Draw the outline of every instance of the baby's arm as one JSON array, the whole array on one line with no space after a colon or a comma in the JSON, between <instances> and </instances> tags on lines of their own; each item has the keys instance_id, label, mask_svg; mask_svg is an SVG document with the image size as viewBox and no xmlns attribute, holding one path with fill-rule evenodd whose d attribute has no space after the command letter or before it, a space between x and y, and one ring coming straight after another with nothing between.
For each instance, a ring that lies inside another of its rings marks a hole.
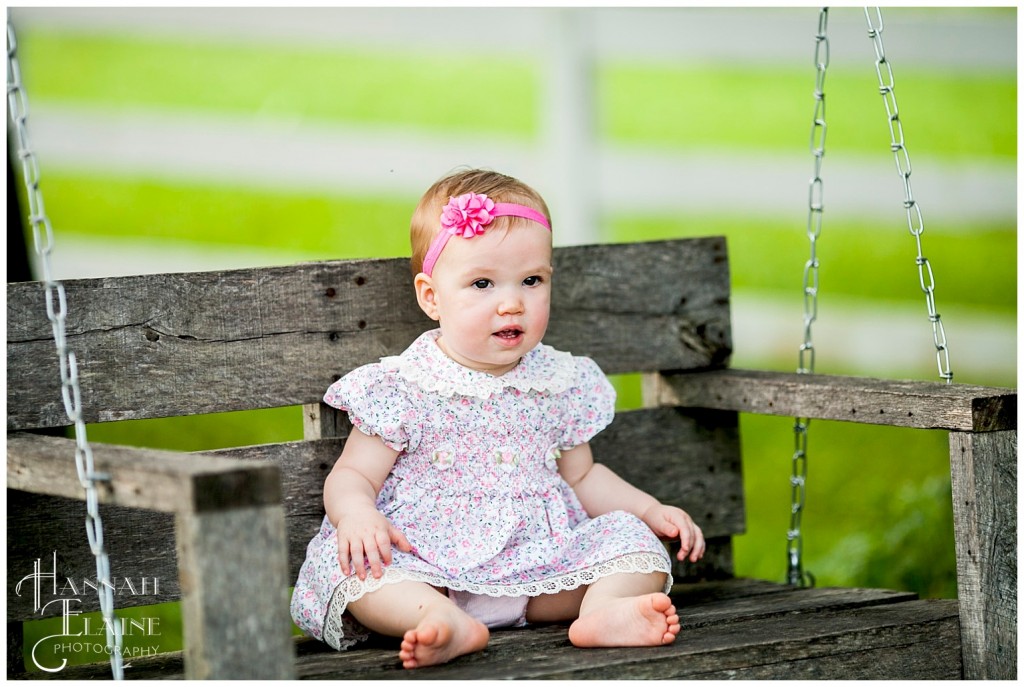
<instances>
[{"instance_id":1,"label":"baby's arm","mask_svg":"<svg viewBox=\"0 0 1024 687\"><path fill-rule=\"evenodd\" d=\"M588 514L593 517L616 510L623 510L638 516L659 536L674 539L678 538L681 543L679 560L687 558L695 563L704 555L705 541L701 530L686 512L676 507L663 504L652 496L628 483L604 465L594 462L589 444L585 443L562 452L558 464L560 474L573 489Z\"/></svg>"},{"instance_id":2,"label":"baby's arm","mask_svg":"<svg viewBox=\"0 0 1024 687\"><path fill-rule=\"evenodd\" d=\"M353 428L341 454L324 484L324 502L328 519L336 527L339 550L338 559L343 573L347 576L354 570L360 579L365 579L367 560L372 576L379 578L382 574L382 566L391 563L391 545L395 544L400 550L409 551L411 546L403 534L375 508L376 497L385 479L391 471L399 452L389 447L378 436L371 436Z\"/></svg>"}]
</instances>

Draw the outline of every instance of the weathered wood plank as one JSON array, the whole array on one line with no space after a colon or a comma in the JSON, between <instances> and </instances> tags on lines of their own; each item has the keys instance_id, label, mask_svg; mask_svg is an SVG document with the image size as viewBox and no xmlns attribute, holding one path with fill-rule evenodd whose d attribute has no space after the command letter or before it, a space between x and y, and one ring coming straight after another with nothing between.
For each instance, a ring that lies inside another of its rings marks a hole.
<instances>
[{"instance_id":1,"label":"weathered wood plank","mask_svg":"<svg viewBox=\"0 0 1024 687\"><path fill-rule=\"evenodd\" d=\"M336 377L367 360L400 351L430 324L412 301L407 269L397 260L369 260L301 265L278 268L67 281L69 346L76 352L82 381L83 411L90 422L290 405L306 402L314 385L322 391ZM10 288L8 318L9 399L16 398L21 409L8 418L8 427L66 425L57 386L54 347L37 309L44 306L40 285L31 283Z\"/></svg>"},{"instance_id":2,"label":"weathered wood plank","mask_svg":"<svg viewBox=\"0 0 1024 687\"><path fill-rule=\"evenodd\" d=\"M698 634L682 636L667 648L594 650L604 655L580 657L573 647L542 653L521 670L525 679L540 675L547 679L845 679L953 679L960 676L959 657L940 655L956 639L955 602L946 602L935 608L914 608L911 614L902 606L930 604L924 601L877 608L857 609L841 613L819 612L794 619L781 617L740 621L734 626L716 626L704 629ZM435 679L469 676L465 675L437 675ZM498 677L507 677L500 667L496 672Z\"/></svg>"},{"instance_id":3,"label":"weathered wood plank","mask_svg":"<svg viewBox=\"0 0 1024 687\"><path fill-rule=\"evenodd\" d=\"M685 609L712 603L779 593L789 594L794 591L793 587L775 582L752 578L730 578L721 580L705 581L694 583L675 583L670 595L678 609Z\"/></svg>"},{"instance_id":4,"label":"weathered wood plank","mask_svg":"<svg viewBox=\"0 0 1024 687\"><path fill-rule=\"evenodd\" d=\"M176 651L132 659L124 670L125 680L184 680L184 665L183 652ZM59 680L64 681L107 680L111 679L109 662L68 666L56 673L46 673L39 671L24 672L10 676L11 679L28 680Z\"/></svg>"},{"instance_id":5,"label":"weathered wood plank","mask_svg":"<svg viewBox=\"0 0 1024 687\"><path fill-rule=\"evenodd\" d=\"M351 429L351 425L345 412L327 405L322 402L303 405L303 439L308 440L316 440L347 436Z\"/></svg>"},{"instance_id":6,"label":"weathered wood plank","mask_svg":"<svg viewBox=\"0 0 1024 687\"><path fill-rule=\"evenodd\" d=\"M675 643L669 647L579 650L568 643L565 624L494 632L486 651L460 658L450 664L408 673L395 660L397 648L382 641L380 646L352 651L346 656L311 645L300 649L298 676L315 679L496 679L509 678L530 679L631 678L684 679L727 676L732 671L750 671L767 678L809 677L854 678L946 678L959 676L961 659L948 649L956 645L957 611L955 601L914 601L903 595L878 595L868 590L794 590L787 588L772 593L759 588L753 598L735 597L728 601L711 602L713 612L705 614L703 605L686 604L685 599L674 593L684 629ZM943 657L933 656L938 647L943 648Z\"/></svg>"},{"instance_id":7,"label":"weathered wood plank","mask_svg":"<svg viewBox=\"0 0 1024 687\"><path fill-rule=\"evenodd\" d=\"M182 611L185 639L185 667L187 679L289 679L294 677L294 647L291 636L284 516L280 504L220 511L178 513L176 519L179 577L183 594Z\"/></svg>"},{"instance_id":8,"label":"weathered wood plank","mask_svg":"<svg viewBox=\"0 0 1024 687\"><path fill-rule=\"evenodd\" d=\"M607 374L674 369L689 369L725 366L732 351L729 305L730 281L725 237L700 238L562 248L555 250L551 322L545 342L558 348L594 358Z\"/></svg>"},{"instance_id":9,"label":"weathered wood plank","mask_svg":"<svg viewBox=\"0 0 1024 687\"><path fill-rule=\"evenodd\" d=\"M1017 679L1017 431L985 433L950 433L950 452L960 618L963 637L964 672L967 679Z\"/></svg>"},{"instance_id":10,"label":"weathered wood plank","mask_svg":"<svg viewBox=\"0 0 1024 687\"><path fill-rule=\"evenodd\" d=\"M731 579L708 584L676 585L671 595L679 613L684 636L688 640L700 635L708 628L752 620L786 616L795 613L843 611L871 606L912 601L917 598L913 594L880 590L856 590L825 588L813 590L798 590L788 586L757 580ZM463 663L481 664L496 660L529 661L531 655L540 655L560 647L571 648L565 634L568 623L531 626L524 635L514 630L494 633L488 647L488 652L459 660ZM350 652L345 658L345 665L356 673L367 672L378 678L377 671L388 672L396 640L380 637L364 650ZM299 655L324 653L336 659L340 655L319 642L300 644ZM330 662L323 665L330 670ZM762 636L755 641L765 641ZM529 649L521 648L529 643Z\"/></svg>"},{"instance_id":11,"label":"weathered wood plank","mask_svg":"<svg viewBox=\"0 0 1024 687\"><path fill-rule=\"evenodd\" d=\"M92 448L97 472L110 475L99 495L99 502L123 506L146 505L175 514L178 569L176 577L181 588L188 657L187 667L190 677L292 677L293 669L287 605L288 568L283 510L280 504L279 471L277 465L196 454L187 457L174 453L95 444ZM74 469L74 442L64 438L17 434L8 437L8 482L15 488L73 498L85 498ZM53 556L40 556L53 566L67 532L52 532ZM47 521L51 514L38 511L33 516ZM152 534L144 529L137 533L145 542ZM72 576L80 582L96 575ZM121 578L145 573L137 569ZM58 588L56 569L52 587ZM30 610L38 610L34 598Z\"/></svg>"},{"instance_id":12,"label":"weathered wood plank","mask_svg":"<svg viewBox=\"0 0 1024 687\"><path fill-rule=\"evenodd\" d=\"M1014 389L920 381L899 381L816 374L812 375L730 369L674 374L661 376L658 397L661 404L709 408L772 415L778 415L927 429L959 430L985 432L1016 428L1017 395Z\"/></svg>"},{"instance_id":13,"label":"weathered wood plank","mask_svg":"<svg viewBox=\"0 0 1024 687\"><path fill-rule=\"evenodd\" d=\"M790 587L785 590L774 593L747 594L731 598L703 600L699 605L686 605L684 597L680 598L679 612L681 623L688 628L699 628L740 618L768 617L778 615L827 611L834 612L864 607L908 602L918 598L915 593L892 590L830 587L797 589Z\"/></svg>"},{"instance_id":14,"label":"weathered wood plank","mask_svg":"<svg viewBox=\"0 0 1024 687\"><path fill-rule=\"evenodd\" d=\"M8 621L7 625L6 664L6 674L9 679L15 678L19 673L24 673L26 669L23 656L24 645L23 634L23 623L19 621L12 622Z\"/></svg>"},{"instance_id":15,"label":"weathered wood plank","mask_svg":"<svg viewBox=\"0 0 1024 687\"><path fill-rule=\"evenodd\" d=\"M204 511L250 505L272 504L280 501L279 474L277 466L249 463L203 454L192 454L187 458L175 452L93 443L91 447L96 473L108 475L109 479L99 484L99 503L176 513L185 509ZM7 486L12 489L76 499L86 498L75 467L75 442L70 439L23 433L7 435Z\"/></svg>"},{"instance_id":16,"label":"weathered wood plank","mask_svg":"<svg viewBox=\"0 0 1024 687\"><path fill-rule=\"evenodd\" d=\"M732 647L714 655L719 661L716 667L702 655L701 666L681 668L668 658L650 665L635 662L622 676L668 679L762 680L769 679L803 680L818 679L843 680L919 680L960 679L961 671L959 657L949 650L958 642L955 601L926 600L888 606L864 608L845 612L824 612L788 619L779 618L751 623L739 630L755 641L772 632L773 642Z\"/></svg>"},{"instance_id":17,"label":"weathered wood plank","mask_svg":"<svg viewBox=\"0 0 1024 687\"><path fill-rule=\"evenodd\" d=\"M103 506L105 545L112 554L112 575L120 578L145 577L163 584L146 595L120 596L120 605L131 606L178 599L178 571L173 561L174 540L169 513L214 513L233 509L278 504L281 497L279 468L275 464L243 461L205 454L185 454L102 444L92 444L95 470L112 478L99 484L98 499ZM95 563L84 532L85 493L76 475L73 440L26 434L8 435L8 564L15 573L30 574L34 560L51 561L55 554L59 580L73 580L80 588L83 580L95 580ZM8 617L25 620L37 617L31 600L13 589L23 575L12 575L8 581ZM81 593L80 611L96 610L98 604L94 594ZM35 497L30 491L61 498Z\"/></svg>"},{"instance_id":18,"label":"weathered wood plank","mask_svg":"<svg viewBox=\"0 0 1024 687\"><path fill-rule=\"evenodd\" d=\"M7 490L7 620L39 620L31 594L24 586L19 594L16 590L18 582L32 571L36 560L49 572L56 554L57 587L65 591L59 595L80 600L73 608L86 612L99 610L97 595L84 580L94 581L96 576L95 561L89 547L85 530L85 505L82 501ZM126 578L133 579L133 589L124 589L114 597L115 608L123 608L174 601L180 598L175 550L173 515L111 506L101 506L100 512L103 518L105 546L110 557L111 573L118 583ZM60 610L52 605L46 612L51 616ZM140 579L145 578L149 583L143 588ZM74 592L67 585L67 579L72 581Z\"/></svg>"},{"instance_id":19,"label":"weathered wood plank","mask_svg":"<svg viewBox=\"0 0 1024 687\"><path fill-rule=\"evenodd\" d=\"M693 412L670 408L620 412L609 427L593 439L591 443L596 459L606 464L624 478L662 501L686 509L709 536L736 534L746 531L737 415L733 413Z\"/></svg>"},{"instance_id":20,"label":"weathered wood plank","mask_svg":"<svg viewBox=\"0 0 1024 687\"><path fill-rule=\"evenodd\" d=\"M298 405L318 402L329 383L355 367L403 350L419 333L436 325L416 307L406 259L321 262L286 267L67 281L68 343L77 356L83 394L82 409L88 422ZM728 307L729 287L724 238L710 238L613 245L556 248L552 323L545 342L576 354L593 356L607 373L723 366L731 350ZM8 430L67 425L60 394L56 361L40 283L8 285Z\"/></svg>"},{"instance_id":21,"label":"weathered wood plank","mask_svg":"<svg viewBox=\"0 0 1024 687\"><path fill-rule=\"evenodd\" d=\"M960 660L956 647L956 601L912 601L910 595L866 590L803 590L761 581L742 579L676 587L672 595L683 619L683 633L671 647L579 650L568 643L565 624L495 631L486 650L434 668L405 672L397 661L397 640L379 638L364 648L338 653L315 641L299 640L297 677L312 679L410 679L591 678L726 678L733 675L763 678L946 678L959 676ZM181 677L180 654L135 660L127 677L139 679ZM104 677L102 665L67 669L66 679Z\"/></svg>"}]
</instances>

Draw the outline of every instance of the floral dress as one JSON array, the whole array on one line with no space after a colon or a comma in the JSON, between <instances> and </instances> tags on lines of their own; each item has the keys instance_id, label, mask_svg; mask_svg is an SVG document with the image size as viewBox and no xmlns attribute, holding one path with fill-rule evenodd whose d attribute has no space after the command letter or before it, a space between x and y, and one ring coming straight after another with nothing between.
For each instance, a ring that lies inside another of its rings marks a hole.
<instances>
[{"instance_id":1,"label":"floral dress","mask_svg":"<svg viewBox=\"0 0 1024 687\"><path fill-rule=\"evenodd\" d=\"M413 548L409 554L392 548L393 559L381 578L344 576L339 566L336 531L327 518L308 546L291 601L292 618L303 631L337 649L347 648L367 635L344 610L347 604L388 583L415 580L448 589L492 596L532 596L570 590L618 572L669 572L666 590L671 586L671 563L663 543L638 517L620 510L591 519L557 469L560 452L588 441L613 420L615 392L595 362L539 344L510 371L497 377L462 366L446 356L436 343L439 329L421 335L404 353L358 368L330 386L324 402L347 411L355 427L401 452L379 493L375 506L406 536Z\"/></svg>"}]
</instances>

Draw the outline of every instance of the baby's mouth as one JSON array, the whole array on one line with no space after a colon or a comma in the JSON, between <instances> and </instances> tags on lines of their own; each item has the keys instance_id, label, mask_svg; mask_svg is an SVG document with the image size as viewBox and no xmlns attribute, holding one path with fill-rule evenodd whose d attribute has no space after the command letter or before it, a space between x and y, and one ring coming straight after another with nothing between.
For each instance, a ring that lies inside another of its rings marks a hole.
<instances>
[{"instance_id":1,"label":"baby's mouth","mask_svg":"<svg viewBox=\"0 0 1024 687\"><path fill-rule=\"evenodd\" d=\"M511 341L522 335L523 331L520 327L506 327L494 333L494 336L504 340Z\"/></svg>"}]
</instances>

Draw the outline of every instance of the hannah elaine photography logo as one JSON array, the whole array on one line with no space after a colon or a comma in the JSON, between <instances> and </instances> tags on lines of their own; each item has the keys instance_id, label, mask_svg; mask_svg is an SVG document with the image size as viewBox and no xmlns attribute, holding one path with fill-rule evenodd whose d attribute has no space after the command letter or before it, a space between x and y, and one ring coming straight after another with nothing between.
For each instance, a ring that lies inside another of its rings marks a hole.
<instances>
[{"instance_id":1,"label":"hannah elaine photography logo","mask_svg":"<svg viewBox=\"0 0 1024 687\"><path fill-rule=\"evenodd\" d=\"M116 631L109 623L116 623L123 638L135 638L129 646L123 646L119 652L124 660L137 657L154 655L159 651L160 617L97 619L83 616L79 609L83 597L96 594L108 588L114 596L154 596L159 594L159 579L155 577L113 577L107 582L87 578L77 579L57 576L56 550L50 560L36 559L32 572L21 579L15 589L16 596L31 595L34 611L40 618L61 618L60 632L43 637L31 645L31 659L36 668L53 674L64 669L70 656L95 655L98 661L116 649L107 646L107 630Z\"/></svg>"}]
</instances>

